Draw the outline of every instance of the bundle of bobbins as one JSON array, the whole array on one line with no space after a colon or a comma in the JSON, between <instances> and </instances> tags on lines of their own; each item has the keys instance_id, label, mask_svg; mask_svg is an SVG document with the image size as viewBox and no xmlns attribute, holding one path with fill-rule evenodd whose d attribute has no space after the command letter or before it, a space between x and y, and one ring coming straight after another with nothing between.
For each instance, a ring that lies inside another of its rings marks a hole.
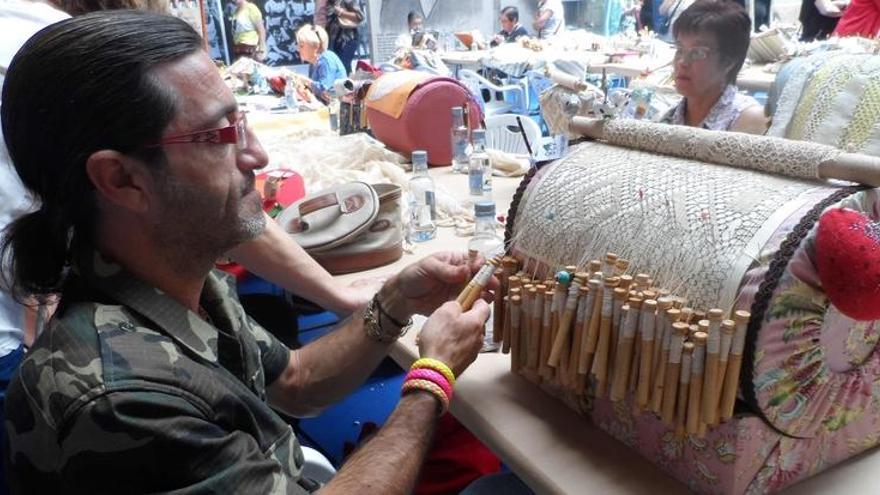
<instances>
[{"instance_id":1,"label":"bundle of bobbins","mask_svg":"<svg viewBox=\"0 0 880 495\"><path fill-rule=\"evenodd\" d=\"M566 266L549 279L533 279L520 269L517 259L507 256L489 260L460 297L461 301L472 303L493 274L499 277L500 289L495 299L494 335L503 352L511 355L511 370L536 383L550 385L577 395L588 395L620 403L629 397L636 412L651 411L680 436L688 435L705 436L707 429L731 418L736 400L744 346L750 313L739 310L728 316L719 308L696 309L688 307L685 300L656 285L647 273L628 274L630 262L608 252L602 260L592 260L585 266Z\"/></svg>"}]
</instances>

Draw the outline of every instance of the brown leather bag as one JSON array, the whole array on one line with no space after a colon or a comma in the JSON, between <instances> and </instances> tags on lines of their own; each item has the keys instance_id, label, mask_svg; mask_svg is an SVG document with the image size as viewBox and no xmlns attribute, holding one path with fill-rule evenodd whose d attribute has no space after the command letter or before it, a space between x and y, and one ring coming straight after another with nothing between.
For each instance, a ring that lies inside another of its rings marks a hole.
<instances>
[{"instance_id":1,"label":"brown leather bag","mask_svg":"<svg viewBox=\"0 0 880 495\"><path fill-rule=\"evenodd\" d=\"M276 220L291 237L333 275L365 270L394 262L403 255L403 227L400 202L401 187L391 184L379 184L371 185L361 182L353 182L330 188L305 197L283 210Z\"/></svg>"}]
</instances>

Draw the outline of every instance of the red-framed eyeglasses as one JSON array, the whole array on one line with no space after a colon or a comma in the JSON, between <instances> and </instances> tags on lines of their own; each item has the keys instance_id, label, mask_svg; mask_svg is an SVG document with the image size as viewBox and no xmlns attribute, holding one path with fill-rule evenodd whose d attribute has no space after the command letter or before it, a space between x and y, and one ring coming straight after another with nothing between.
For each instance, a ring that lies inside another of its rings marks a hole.
<instances>
[{"instance_id":1,"label":"red-framed eyeglasses","mask_svg":"<svg viewBox=\"0 0 880 495\"><path fill-rule=\"evenodd\" d=\"M234 119L231 125L225 127L169 136L163 138L156 142L148 144L144 147L158 147L166 145L198 143L225 144L235 144L237 149L240 150L247 148L247 121L245 112L235 112Z\"/></svg>"}]
</instances>

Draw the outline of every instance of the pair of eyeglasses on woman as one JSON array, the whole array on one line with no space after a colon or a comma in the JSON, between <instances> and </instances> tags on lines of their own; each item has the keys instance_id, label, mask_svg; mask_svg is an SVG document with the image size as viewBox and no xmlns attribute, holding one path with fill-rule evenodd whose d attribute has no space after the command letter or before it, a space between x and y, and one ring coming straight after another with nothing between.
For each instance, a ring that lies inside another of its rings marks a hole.
<instances>
[{"instance_id":1,"label":"pair of eyeglasses on woman","mask_svg":"<svg viewBox=\"0 0 880 495\"><path fill-rule=\"evenodd\" d=\"M242 150L246 148L248 144L247 137L247 121L245 112L235 112L231 125L224 127L169 136L165 137L158 141L146 145L147 148L156 147L160 147L166 145L200 143L221 144L235 144L237 150Z\"/></svg>"},{"instance_id":2,"label":"pair of eyeglasses on woman","mask_svg":"<svg viewBox=\"0 0 880 495\"><path fill-rule=\"evenodd\" d=\"M698 46L687 48L680 46L676 46L676 50L674 54L674 59L684 61L689 63L707 59L712 52L712 48L705 46Z\"/></svg>"}]
</instances>

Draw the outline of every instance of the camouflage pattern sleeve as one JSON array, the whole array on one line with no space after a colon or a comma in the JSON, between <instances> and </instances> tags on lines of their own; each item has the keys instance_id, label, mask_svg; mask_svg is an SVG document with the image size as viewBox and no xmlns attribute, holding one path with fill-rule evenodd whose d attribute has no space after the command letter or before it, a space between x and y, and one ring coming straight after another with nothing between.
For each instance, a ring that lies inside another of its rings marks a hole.
<instances>
[{"instance_id":1,"label":"camouflage pattern sleeve","mask_svg":"<svg viewBox=\"0 0 880 495\"><path fill-rule=\"evenodd\" d=\"M60 451L57 468L67 493L162 493L172 491L179 494L225 493L296 494L308 493L291 478L278 460L301 456L300 449L284 453L293 442L280 439L266 452L261 451L254 437L239 430L222 428L219 424L235 422L235 418L212 418L216 413L196 400L171 393L139 389L109 393L91 401L74 416L59 434ZM30 462L26 451L20 451L13 458L15 474L23 480L31 493L52 493L40 489L41 478L47 488L60 486L57 479L36 462Z\"/></svg>"},{"instance_id":2,"label":"camouflage pattern sleeve","mask_svg":"<svg viewBox=\"0 0 880 495\"><path fill-rule=\"evenodd\" d=\"M263 366L266 388L270 385L278 378L288 365L290 360L290 349L250 317L247 316L248 323L247 327L254 337L260 350L260 358Z\"/></svg>"}]
</instances>

